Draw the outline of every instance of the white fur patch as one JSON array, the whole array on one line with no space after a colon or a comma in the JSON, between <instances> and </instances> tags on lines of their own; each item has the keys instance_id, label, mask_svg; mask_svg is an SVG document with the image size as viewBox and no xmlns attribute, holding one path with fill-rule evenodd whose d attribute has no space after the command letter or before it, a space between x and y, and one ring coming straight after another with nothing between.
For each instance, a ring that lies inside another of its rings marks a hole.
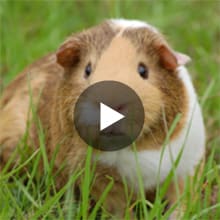
<instances>
[{"instance_id":1,"label":"white fur patch","mask_svg":"<svg viewBox=\"0 0 220 220\"><path fill-rule=\"evenodd\" d=\"M127 28L141 28L145 27L150 29L155 32L158 33L158 30L156 28L145 22L137 20L133 20L119 19L111 19L110 21L114 24L122 28L123 30Z\"/></svg>"},{"instance_id":2,"label":"white fur patch","mask_svg":"<svg viewBox=\"0 0 220 220\"><path fill-rule=\"evenodd\" d=\"M173 166L173 162L177 159L182 147L184 147L183 152L176 171L176 175L183 177L193 174L195 167L203 157L205 149L205 131L200 107L189 75L185 67L182 66L177 69L179 75L186 87L189 98L189 112L187 118L186 124L179 136L165 147L164 152L160 167L160 159L162 154L162 150L144 150L137 153L137 158L145 189L150 189L155 187L158 181L162 182L166 178ZM133 153L129 147L121 150L112 152L104 152L100 154L98 159L102 163L116 168L121 176L125 177L134 187L138 188L137 169L136 161L134 151ZM159 181L158 179L158 173L159 174Z\"/></svg>"}]
</instances>

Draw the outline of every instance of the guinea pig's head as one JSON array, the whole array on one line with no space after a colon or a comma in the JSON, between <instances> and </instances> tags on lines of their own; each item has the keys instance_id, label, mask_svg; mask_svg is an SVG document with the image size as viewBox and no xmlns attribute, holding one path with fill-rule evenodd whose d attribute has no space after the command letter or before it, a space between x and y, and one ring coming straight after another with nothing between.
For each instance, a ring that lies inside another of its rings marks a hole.
<instances>
[{"instance_id":1,"label":"guinea pig's head","mask_svg":"<svg viewBox=\"0 0 220 220\"><path fill-rule=\"evenodd\" d=\"M142 101L145 113L145 120L143 129L138 141L148 140L150 145L154 147L161 144L164 139L167 131L179 112L182 116L175 130L177 134L184 122L184 117L187 111L187 96L184 85L177 71L178 66L186 64L190 60L188 56L175 51L170 47L162 35L153 27L143 22L136 21L116 20L108 20L102 24L79 33L72 36L60 47L57 53L57 62L64 67L65 72L63 81L70 95L75 97L73 101L76 101L81 92L89 86L95 83L106 80L112 80L121 82L127 85L137 93ZM120 103L123 105L127 103Z\"/></svg>"}]
</instances>

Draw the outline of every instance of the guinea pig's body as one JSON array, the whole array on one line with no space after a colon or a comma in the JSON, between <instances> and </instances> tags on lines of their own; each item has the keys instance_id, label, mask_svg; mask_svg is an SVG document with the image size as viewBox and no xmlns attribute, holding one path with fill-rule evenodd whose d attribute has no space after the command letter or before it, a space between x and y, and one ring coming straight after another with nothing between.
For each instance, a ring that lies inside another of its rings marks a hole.
<instances>
[{"instance_id":1,"label":"guinea pig's body","mask_svg":"<svg viewBox=\"0 0 220 220\"><path fill-rule=\"evenodd\" d=\"M200 162L204 155L205 149L205 135L202 115L190 77L184 65L188 61L188 57L172 50L164 39L155 28L143 22L122 20L109 20L98 26L70 37L60 48L57 53L53 53L32 64L5 89L0 104L0 129L1 167L5 164L27 130L27 122L32 120L32 114L29 113L30 105L36 106L38 115L46 136L45 144L49 159L56 150L57 145L60 145L55 162L55 169L59 168L62 163L66 164L61 176L57 180L57 186L66 182L69 175L81 165L86 157L87 146L80 138L73 125L73 110L77 99L83 90L92 84L104 80L113 80L122 82L135 90L142 100L145 112L145 120L143 130L136 141L137 154L131 146L118 151L108 152L93 151L93 158L97 160L96 175L96 181L91 191L92 197L97 200L109 182L108 176L112 176L115 181L114 185L104 203L105 208L114 214L123 216L126 205L126 196L123 187L123 178L127 181L129 188L134 190L134 200L139 191L138 170L141 174L144 188L146 192L154 190L158 184L163 182L173 167L180 154L181 158L176 168L176 174L181 190L183 186L183 181L186 176L193 175L195 168ZM37 127L34 123L29 128L29 145L35 149L39 146ZM175 189L171 183L167 197L171 202L175 202ZM178 121L171 134L168 132L178 117ZM145 68L144 75L138 71L140 65Z\"/></svg>"}]
</instances>

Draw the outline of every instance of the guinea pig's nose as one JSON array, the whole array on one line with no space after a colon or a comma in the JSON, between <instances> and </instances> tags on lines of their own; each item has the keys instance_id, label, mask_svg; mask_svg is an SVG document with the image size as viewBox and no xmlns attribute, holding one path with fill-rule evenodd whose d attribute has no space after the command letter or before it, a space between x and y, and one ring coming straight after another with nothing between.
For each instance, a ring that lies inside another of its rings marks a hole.
<instances>
[{"instance_id":1,"label":"guinea pig's nose","mask_svg":"<svg viewBox=\"0 0 220 220\"><path fill-rule=\"evenodd\" d=\"M117 105L114 109L117 111L122 113L122 112L126 110L126 106L128 105L125 104L121 104Z\"/></svg>"}]
</instances>

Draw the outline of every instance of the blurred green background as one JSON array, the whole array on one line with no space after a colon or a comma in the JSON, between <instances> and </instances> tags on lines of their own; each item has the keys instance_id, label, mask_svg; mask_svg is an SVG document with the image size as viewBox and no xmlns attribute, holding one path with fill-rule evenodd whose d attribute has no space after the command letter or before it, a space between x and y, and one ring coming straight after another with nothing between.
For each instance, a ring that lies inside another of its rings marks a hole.
<instances>
[{"instance_id":1,"label":"blurred green background","mask_svg":"<svg viewBox=\"0 0 220 220\"><path fill-rule=\"evenodd\" d=\"M150 0L146 1L134 1L128 0L118 1L114 0L92 1L37 1L39 0L31 1L6 1L0 0L0 31L1 41L0 62L1 88L6 85L27 65L36 59L49 52L55 51L65 38L73 32L80 31L98 23L105 19L119 17L146 21L157 27L166 35L168 40L175 49L187 54L192 58L192 62L189 66L193 80L199 95L203 108L208 135L208 147L212 146L216 146L219 151L220 141L220 57L220 1L217 0L177 1L172 0L168 1Z\"/></svg>"}]
</instances>

